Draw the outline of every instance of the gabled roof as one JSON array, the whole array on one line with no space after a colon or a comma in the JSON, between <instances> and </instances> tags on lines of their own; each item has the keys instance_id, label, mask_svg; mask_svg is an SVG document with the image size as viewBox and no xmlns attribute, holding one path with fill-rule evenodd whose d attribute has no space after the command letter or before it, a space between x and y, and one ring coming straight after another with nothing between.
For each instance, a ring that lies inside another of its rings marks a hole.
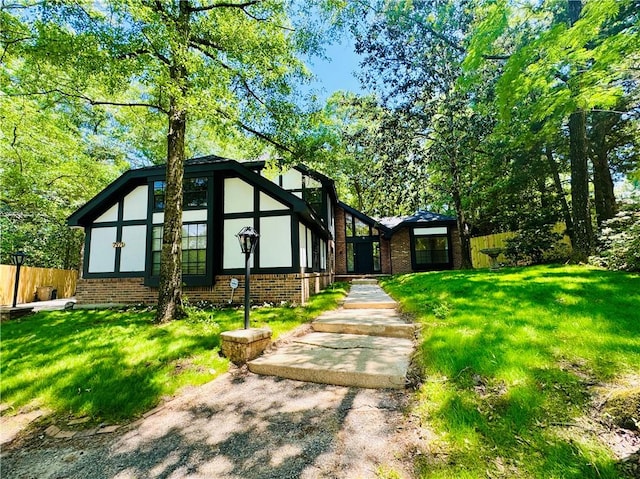
<instances>
[{"instance_id":1,"label":"gabled roof","mask_svg":"<svg viewBox=\"0 0 640 479\"><path fill-rule=\"evenodd\" d=\"M201 171L231 171L248 182L271 194L275 198L287 205L309 223L317 225L325 237L329 238L330 234L326 227L304 200L283 189L255 172L260 169L260 162L251 162L243 163L233 160L212 155L185 160L185 174ZM137 186L146 184L150 176L165 175L165 165L159 165L130 170L124 173L83 206L68 217L67 222L70 226L86 226L110 207L116 201Z\"/></svg>"},{"instance_id":2,"label":"gabled roof","mask_svg":"<svg viewBox=\"0 0 640 479\"><path fill-rule=\"evenodd\" d=\"M196 165L206 165L219 162L222 163L230 161L236 161L242 165L242 166L255 172L261 171L266 165L265 161L260 160L252 161L241 161L233 160L215 155L205 155L207 156L196 157L185 160L185 166Z\"/></svg>"},{"instance_id":3,"label":"gabled roof","mask_svg":"<svg viewBox=\"0 0 640 479\"><path fill-rule=\"evenodd\" d=\"M380 230L385 236L391 233L391 231L386 225L379 221L351 207L344 203L339 201L338 205L347 212L356 217L365 223Z\"/></svg>"},{"instance_id":4,"label":"gabled roof","mask_svg":"<svg viewBox=\"0 0 640 479\"><path fill-rule=\"evenodd\" d=\"M332 198L336 203L338 202L337 193L334 180L325 175L302 164L297 164L290 167L294 169L306 176L310 176L321 183L323 187L327 189ZM258 161L247 162L243 162L242 165L256 171L262 170L266 165L266 161L262 160L256 160ZM285 167L281 163L279 167ZM287 171L285 169L280 172Z\"/></svg>"},{"instance_id":5,"label":"gabled roof","mask_svg":"<svg viewBox=\"0 0 640 479\"><path fill-rule=\"evenodd\" d=\"M299 164L292 167L305 175L309 176L320 182L328 191L334 201L338 203L337 193L334 180L321 173L318 172L302 164Z\"/></svg>"},{"instance_id":6,"label":"gabled roof","mask_svg":"<svg viewBox=\"0 0 640 479\"><path fill-rule=\"evenodd\" d=\"M389 217L381 218L380 223L385 225L392 233L405 226L435 225L456 224L456 218L423 210L418 210L417 212L409 216Z\"/></svg>"}]
</instances>

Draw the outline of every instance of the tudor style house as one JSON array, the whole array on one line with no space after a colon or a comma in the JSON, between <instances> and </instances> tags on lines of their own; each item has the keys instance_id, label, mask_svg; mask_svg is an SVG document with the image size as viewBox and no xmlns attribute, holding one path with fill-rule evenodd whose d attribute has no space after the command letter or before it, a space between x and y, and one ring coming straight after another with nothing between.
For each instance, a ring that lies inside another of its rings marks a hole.
<instances>
[{"instance_id":1,"label":"tudor style house","mask_svg":"<svg viewBox=\"0 0 640 479\"><path fill-rule=\"evenodd\" d=\"M190 301L207 300L216 303L238 302L243 297L244 259L235 236L244 226L254 226L260 236L252 261L251 297L254 302L305 302L311 294L317 292L339 278L459 267L460 259L455 219L421 211L412 217L374 219L338 201L334 184L331 179L302 165L294 167L270 180L264 174L265 162L243 162L212 156L185 161L182 240L182 255L184 294ZM153 166L127 171L67 219L70 226L84 228L85 236L82 270L76 293L78 303L154 303L157 299L163 219L165 176L165 166ZM240 279L240 287L235 291L229 286L232 278Z\"/></svg>"}]
</instances>

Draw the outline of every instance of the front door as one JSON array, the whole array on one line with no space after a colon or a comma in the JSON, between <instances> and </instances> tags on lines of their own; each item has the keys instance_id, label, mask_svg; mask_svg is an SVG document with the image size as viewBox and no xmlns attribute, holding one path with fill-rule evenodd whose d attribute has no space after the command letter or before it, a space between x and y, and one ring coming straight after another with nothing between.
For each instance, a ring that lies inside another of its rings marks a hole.
<instances>
[{"instance_id":1,"label":"front door","mask_svg":"<svg viewBox=\"0 0 640 479\"><path fill-rule=\"evenodd\" d=\"M373 253L373 247L372 242L368 241L363 242L358 242L354 243L354 273L359 274L368 274L374 272Z\"/></svg>"}]
</instances>

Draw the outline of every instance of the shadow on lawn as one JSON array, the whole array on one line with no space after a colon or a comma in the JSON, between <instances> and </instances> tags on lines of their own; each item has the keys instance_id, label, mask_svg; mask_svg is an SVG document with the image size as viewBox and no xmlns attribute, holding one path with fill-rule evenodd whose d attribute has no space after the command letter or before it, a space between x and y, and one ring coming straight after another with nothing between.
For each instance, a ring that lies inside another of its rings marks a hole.
<instances>
[{"instance_id":1,"label":"shadow on lawn","mask_svg":"<svg viewBox=\"0 0 640 479\"><path fill-rule=\"evenodd\" d=\"M166 326L151 325L152 316L148 313L121 312L109 310L41 313L18 321L2 325L3 352L2 369L2 399L18 406L28 404L35 398L62 414L87 415L98 419L117 420L134 416L154 406L166 390L163 377L184 372L185 360L199 352L216 349L219 344L219 334L206 334L202 328L193 327L194 331L189 331L190 326L182 322Z\"/></svg>"},{"instance_id":2,"label":"shadow on lawn","mask_svg":"<svg viewBox=\"0 0 640 479\"><path fill-rule=\"evenodd\" d=\"M446 465L434 465L447 470L463 465L475 467L478 475L484 477L485 470L497 474L532 477L621 477L615 462L602 445L579 429L559 433L554 426L570 423L584 412L590 399L589 388L595 382L609 379L640 364L640 276L576 267L543 267L505 270L495 273L477 271L398 276L387 281L388 290L402 300L403 307L417 316L425 324L420 350L426 378L421 394L426 400L423 412L449 435L451 448ZM435 464L422 464L423 472Z\"/></svg>"}]
</instances>

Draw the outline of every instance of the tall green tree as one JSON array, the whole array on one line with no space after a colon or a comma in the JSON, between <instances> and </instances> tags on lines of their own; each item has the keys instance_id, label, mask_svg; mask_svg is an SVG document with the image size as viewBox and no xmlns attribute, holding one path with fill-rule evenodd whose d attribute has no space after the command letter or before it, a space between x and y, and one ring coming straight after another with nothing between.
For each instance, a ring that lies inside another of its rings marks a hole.
<instances>
[{"instance_id":1,"label":"tall green tree","mask_svg":"<svg viewBox=\"0 0 640 479\"><path fill-rule=\"evenodd\" d=\"M10 33L21 29L18 23L1 22L0 39L2 61L0 67L0 190L0 259L5 264L10 262L9 254L17 250L23 250L28 254L27 264L31 266L71 269L79 266L82 235L77 231L70 230L66 223L67 216L95 195L127 167L126 153L118 133L112 126L107 113L98 109L87 109L85 105L76 101L54 102L45 95L9 97L14 88L10 85L21 80L20 59L5 40Z\"/></svg>"},{"instance_id":2,"label":"tall green tree","mask_svg":"<svg viewBox=\"0 0 640 479\"><path fill-rule=\"evenodd\" d=\"M539 125L538 129L548 135L561 135L564 127L568 128L569 155L571 166L571 204L575 260L585 261L590 253L592 245L591 218L589 203L589 171L587 162L589 149L587 133L589 113L598 110L612 110L628 92L629 88L637 88L632 79L633 64L638 58L638 2L634 0L549 0L538 4L518 5L505 1L486 1L478 3L476 11L479 18L469 45L469 54L465 62L466 71L472 71L481 65L483 55L500 51L509 55L497 84L497 101L503 123L509 124L514 117L527 114L531 123Z\"/></svg>"},{"instance_id":3,"label":"tall green tree","mask_svg":"<svg viewBox=\"0 0 640 479\"><path fill-rule=\"evenodd\" d=\"M470 208L474 179L474 172L487 156L481 145L484 137L491 129L491 111L471 108L487 91L470 91L460 87L461 66L466 54L465 41L472 23L473 1L420 0L416 1L375 2L365 19L355 26L357 51L363 55L363 81L375 90L385 107L395 113L398 129L388 129L380 148L396 161L396 167L389 170L389 182L401 186L404 192L425 191L424 184L430 184L430 198L422 197L422 207L446 203L455 213L460 233L463 267L471 267L470 244ZM394 152L389 149L403 139L403 145Z\"/></svg>"},{"instance_id":4,"label":"tall green tree","mask_svg":"<svg viewBox=\"0 0 640 479\"><path fill-rule=\"evenodd\" d=\"M83 99L90 105L145 109L155 117L164 119L166 131L166 192L157 321L161 322L182 317L181 232L183 169L189 125L206 123L211 132L223 143L245 132L288 154L295 155L294 149L281 132L295 132L296 105L291 101L292 81L304 75L304 67L296 54L315 43L315 36L307 32L296 32L287 16L286 3L274 0L216 1L178 0L163 2L144 0L113 0L108 2L75 1L17 5L13 12L26 27L21 41L25 59L33 74L29 81L21 84L23 94L38 93Z\"/></svg>"}]
</instances>

